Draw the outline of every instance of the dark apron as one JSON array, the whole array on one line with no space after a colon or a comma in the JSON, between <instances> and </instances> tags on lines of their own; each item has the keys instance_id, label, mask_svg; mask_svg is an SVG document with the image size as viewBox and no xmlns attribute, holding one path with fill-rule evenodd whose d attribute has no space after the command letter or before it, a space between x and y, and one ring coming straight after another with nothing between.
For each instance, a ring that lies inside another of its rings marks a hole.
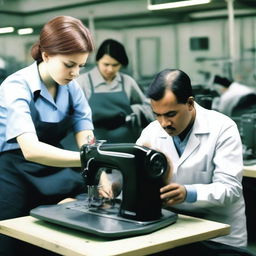
<instances>
[{"instance_id":1,"label":"dark apron","mask_svg":"<svg viewBox=\"0 0 256 256\"><path fill-rule=\"evenodd\" d=\"M110 143L118 143L135 142L138 137L138 126L135 121L126 122L126 116L130 115L132 111L129 100L124 90L124 83L122 74L121 77L122 90L119 92L113 92L95 93L94 88L90 74L88 74L89 79L91 88L91 96L88 101L92 111L92 118L94 126L94 134L97 140L106 140Z\"/></svg>"}]
</instances>

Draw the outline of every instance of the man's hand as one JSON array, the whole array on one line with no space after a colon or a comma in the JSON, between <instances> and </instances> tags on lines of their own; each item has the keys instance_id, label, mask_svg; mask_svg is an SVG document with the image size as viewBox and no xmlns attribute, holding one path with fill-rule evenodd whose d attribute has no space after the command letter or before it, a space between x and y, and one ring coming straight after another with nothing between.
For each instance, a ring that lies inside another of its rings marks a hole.
<instances>
[{"instance_id":1,"label":"man's hand","mask_svg":"<svg viewBox=\"0 0 256 256\"><path fill-rule=\"evenodd\" d=\"M160 197L163 201L163 205L169 207L179 203L181 203L185 200L186 196L186 190L184 186L179 184L173 183L170 184L165 186L160 189Z\"/></svg>"}]
</instances>

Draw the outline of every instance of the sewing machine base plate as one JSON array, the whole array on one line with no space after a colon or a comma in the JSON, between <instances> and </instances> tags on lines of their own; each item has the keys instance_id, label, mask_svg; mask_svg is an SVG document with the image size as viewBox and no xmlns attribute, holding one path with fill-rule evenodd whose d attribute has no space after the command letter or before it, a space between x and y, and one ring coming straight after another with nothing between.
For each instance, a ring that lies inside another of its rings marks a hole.
<instances>
[{"instance_id":1,"label":"sewing machine base plate","mask_svg":"<svg viewBox=\"0 0 256 256\"><path fill-rule=\"evenodd\" d=\"M42 220L56 224L70 228L82 231L99 236L107 238L118 238L146 234L155 231L171 224L175 223L178 217L176 213L162 209L162 217L158 220L142 222L123 218L118 215L118 205L104 208L105 207L100 208L88 207L88 203L84 200L79 200L77 201L55 205L46 205L40 206L31 210L30 215L41 220Z\"/></svg>"}]
</instances>

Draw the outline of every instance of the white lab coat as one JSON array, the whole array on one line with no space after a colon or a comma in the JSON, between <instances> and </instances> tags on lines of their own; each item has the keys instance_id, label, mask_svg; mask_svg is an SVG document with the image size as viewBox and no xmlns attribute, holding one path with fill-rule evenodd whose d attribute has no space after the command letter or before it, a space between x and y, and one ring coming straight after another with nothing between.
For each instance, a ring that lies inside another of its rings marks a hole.
<instances>
[{"instance_id":1,"label":"white lab coat","mask_svg":"<svg viewBox=\"0 0 256 256\"><path fill-rule=\"evenodd\" d=\"M197 193L197 201L193 203L182 203L173 207L177 210L187 214L196 216L211 220L217 221L231 225L231 234L214 239L215 241L235 246L247 246L247 237L245 211L245 207L241 183L242 177L243 162L242 157L242 146L239 133L236 124L228 117L215 111L205 109L195 103L196 111L196 117L191 134L183 154L179 157L172 139L160 125L158 121L154 121L145 128L136 143L140 145L149 145L153 148L161 151L170 158L173 164L173 173L172 182L196 187Z\"/></svg>"}]
</instances>

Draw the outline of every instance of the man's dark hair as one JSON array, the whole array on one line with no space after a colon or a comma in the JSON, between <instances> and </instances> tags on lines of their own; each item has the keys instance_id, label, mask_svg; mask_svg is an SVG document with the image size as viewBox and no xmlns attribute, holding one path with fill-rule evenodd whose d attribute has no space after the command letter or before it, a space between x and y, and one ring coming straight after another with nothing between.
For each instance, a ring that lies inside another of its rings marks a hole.
<instances>
[{"instance_id":1,"label":"man's dark hair","mask_svg":"<svg viewBox=\"0 0 256 256\"><path fill-rule=\"evenodd\" d=\"M213 83L219 84L220 85L226 88L230 88L229 87L233 81L230 80L224 77L221 77L217 75L215 75Z\"/></svg>"},{"instance_id":2,"label":"man's dark hair","mask_svg":"<svg viewBox=\"0 0 256 256\"><path fill-rule=\"evenodd\" d=\"M103 41L98 50L96 56L96 61L100 60L102 57L106 54L118 61L120 63L125 67L127 66L129 62L124 46L119 42L115 40L111 39L106 39L108 40Z\"/></svg>"},{"instance_id":3,"label":"man's dark hair","mask_svg":"<svg viewBox=\"0 0 256 256\"><path fill-rule=\"evenodd\" d=\"M178 69L164 69L164 70L158 73L154 78L148 89L147 94L148 97L154 100L159 100L164 97L165 91L167 90L171 90L174 94L176 97L178 103L183 103L184 105L187 101L189 97L193 96L192 86L191 85L191 81L188 75L184 72Z\"/></svg>"}]
</instances>

